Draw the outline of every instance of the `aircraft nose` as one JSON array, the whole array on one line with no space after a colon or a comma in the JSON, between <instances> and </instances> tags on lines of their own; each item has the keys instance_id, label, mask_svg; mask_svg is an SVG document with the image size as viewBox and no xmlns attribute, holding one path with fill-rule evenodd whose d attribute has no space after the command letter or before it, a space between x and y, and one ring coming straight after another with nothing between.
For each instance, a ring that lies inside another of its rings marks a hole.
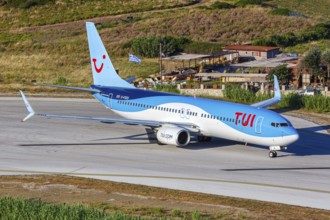
<instances>
[{"instance_id":1,"label":"aircraft nose","mask_svg":"<svg viewBox=\"0 0 330 220\"><path fill-rule=\"evenodd\" d=\"M286 140L288 144L294 143L295 142L299 139L299 135L297 131L293 127L291 128L286 132L288 134L285 137Z\"/></svg>"}]
</instances>

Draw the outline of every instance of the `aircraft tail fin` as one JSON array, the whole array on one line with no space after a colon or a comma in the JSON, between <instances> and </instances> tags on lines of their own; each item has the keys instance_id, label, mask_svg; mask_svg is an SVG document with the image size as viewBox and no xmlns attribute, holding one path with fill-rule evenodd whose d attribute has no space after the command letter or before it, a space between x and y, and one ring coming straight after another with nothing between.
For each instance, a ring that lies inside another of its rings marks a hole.
<instances>
[{"instance_id":1,"label":"aircraft tail fin","mask_svg":"<svg viewBox=\"0 0 330 220\"><path fill-rule=\"evenodd\" d=\"M94 23L90 22L86 22L86 26L90 55L94 84L97 85L106 86L127 87L131 88L135 86L133 86L119 76L113 66L109 56L99 35Z\"/></svg>"}]
</instances>

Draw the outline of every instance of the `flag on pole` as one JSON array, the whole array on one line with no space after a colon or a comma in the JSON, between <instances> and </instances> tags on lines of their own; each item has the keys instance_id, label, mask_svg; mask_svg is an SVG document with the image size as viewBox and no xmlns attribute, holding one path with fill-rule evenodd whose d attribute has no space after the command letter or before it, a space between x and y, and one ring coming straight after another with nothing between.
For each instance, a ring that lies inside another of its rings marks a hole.
<instances>
[{"instance_id":1,"label":"flag on pole","mask_svg":"<svg viewBox=\"0 0 330 220\"><path fill-rule=\"evenodd\" d=\"M135 62L139 64L141 63L141 59L132 54L129 54L129 61L131 62Z\"/></svg>"}]
</instances>

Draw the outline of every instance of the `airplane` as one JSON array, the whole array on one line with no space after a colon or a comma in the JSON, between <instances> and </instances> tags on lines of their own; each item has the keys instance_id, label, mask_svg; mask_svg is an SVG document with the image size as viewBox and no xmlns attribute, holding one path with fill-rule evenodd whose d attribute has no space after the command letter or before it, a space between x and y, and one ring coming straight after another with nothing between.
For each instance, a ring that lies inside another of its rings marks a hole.
<instances>
[{"instance_id":1,"label":"airplane","mask_svg":"<svg viewBox=\"0 0 330 220\"><path fill-rule=\"evenodd\" d=\"M228 102L161 92L136 88L118 75L113 66L109 56L106 50L95 26L93 22L86 22L87 35L89 47L93 79L93 84L88 88L84 88L56 85L46 85L60 88L71 89L89 92L107 108L123 117L121 118L115 118L84 116L58 115L35 112L29 103L23 92L20 90L21 95L29 113L22 121L23 122L27 120L34 115L49 118L59 118L70 119L93 120L105 123L121 123L129 125L141 125L154 132L157 142L161 144L174 145L178 147L183 147L190 143L192 137L196 137L197 141L202 142L210 141L212 137L227 139L240 142L265 146L269 147L269 157L273 158L277 157L277 151L287 149L288 145L298 140L299 136L297 132L290 122L279 114L265 108L275 104L281 101L281 95L277 78L278 77L274 76L274 96L264 101L249 105Z\"/></svg>"}]
</instances>

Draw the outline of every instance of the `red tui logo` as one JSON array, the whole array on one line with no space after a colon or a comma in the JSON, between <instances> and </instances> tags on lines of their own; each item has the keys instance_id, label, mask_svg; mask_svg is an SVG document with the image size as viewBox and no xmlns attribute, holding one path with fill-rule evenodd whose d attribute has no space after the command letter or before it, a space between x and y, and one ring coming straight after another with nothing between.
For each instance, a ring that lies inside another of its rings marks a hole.
<instances>
[{"instance_id":1,"label":"red tui logo","mask_svg":"<svg viewBox=\"0 0 330 220\"><path fill-rule=\"evenodd\" d=\"M99 68L98 68L96 64L97 60L98 59L94 58L92 59L94 66L94 68L97 73L100 73L102 70L104 66L104 64L103 62ZM104 61L106 59L106 55L104 55L102 57Z\"/></svg>"},{"instance_id":2,"label":"red tui logo","mask_svg":"<svg viewBox=\"0 0 330 220\"><path fill-rule=\"evenodd\" d=\"M246 125L247 127L250 122L250 127L253 127L254 121L256 116L255 114L251 115L253 114L248 114L240 112L235 112L236 118L236 122L235 124L237 125L241 117L242 120L241 123L245 128Z\"/></svg>"}]
</instances>

